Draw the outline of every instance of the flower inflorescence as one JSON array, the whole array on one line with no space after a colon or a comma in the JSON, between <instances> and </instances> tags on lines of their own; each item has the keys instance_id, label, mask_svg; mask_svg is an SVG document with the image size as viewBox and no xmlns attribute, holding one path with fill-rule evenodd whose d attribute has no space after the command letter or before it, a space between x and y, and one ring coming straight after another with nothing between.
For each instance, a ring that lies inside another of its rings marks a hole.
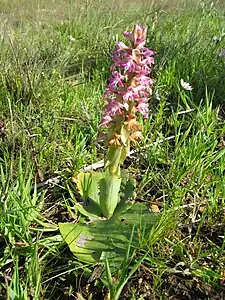
<instances>
[{"instance_id":1,"label":"flower inflorescence","mask_svg":"<svg viewBox=\"0 0 225 300\"><path fill-rule=\"evenodd\" d=\"M99 126L103 126L110 128L109 143L111 144L115 142L115 146L119 146L120 144L121 127L125 125L129 133L129 140L134 142L141 137L140 126L136 119L136 113L141 113L146 119L148 116L148 102L152 92L150 85L152 84L152 80L148 76L151 72L151 67L154 62L154 52L145 46L147 29L139 25L135 25L132 32L124 32L124 36L130 43L129 47L122 42L118 42L112 58L114 62L111 68L112 72L112 76L108 80L108 82L104 96L107 101L105 108L105 112Z\"/></svg>"}]
</instances>

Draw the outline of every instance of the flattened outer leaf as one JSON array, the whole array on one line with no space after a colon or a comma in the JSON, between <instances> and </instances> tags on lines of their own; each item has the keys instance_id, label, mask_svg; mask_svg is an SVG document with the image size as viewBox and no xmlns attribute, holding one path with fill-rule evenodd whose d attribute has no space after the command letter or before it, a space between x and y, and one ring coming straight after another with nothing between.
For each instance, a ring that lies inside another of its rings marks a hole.
<instances>
[{"instance_id":1,"label":"flattened outer leaf","mask_svg":"<svg viewBox=\"0 0 225 300\"><path fill-rule=\"evenodd\" d=\"M127 156L129 155L130 151L130 141L127 141L127 145L126 147L122 147L120 160L120 164L121 166L124 162Z\"/></svg>"},{"instance_id":2,"label":"flattened outer leaf","mask_svg":"<svg viewBox=\"0 0 225 300\"><path fill-rule=\"evenodd\" d=\"M70 223L59 223L60 232L63 238L69 246L70 249L79 260L90 263L95 263L106 257L113 260L113 262L123 260L129 241L133 226L135 226L134 236L131 247L134 248L138 247L139 243L138 232L143 229L147 234L151 228L159 219L160 215L150 213L148 208L144 204L136 203L125 213L119 216L114 215L110 220L98 220L89 224L81 223L76 224Z\"/></svg>"},{"instance_id":3,"label":"flattened outer leaf","mask_svg":"<svg viewBox=\"0 0 225 300\"><path fill-rule=\"evenodd\" d=\"M60 223L58 224L59 226L60 232L63 238L68 245L71 251L79 260L84 261L88 263L93 263L99 260L102 251L101 248L97 249L94 246L94 251L93 249L89 249L86 244L91 241L93 241L94 245L95 246L94 239L94 237L89 233L87 225L83 225L70 223ZM83 243L81 247L81 237L86 237L86 242L83 238Z\"/></svg>"}]
</instances>

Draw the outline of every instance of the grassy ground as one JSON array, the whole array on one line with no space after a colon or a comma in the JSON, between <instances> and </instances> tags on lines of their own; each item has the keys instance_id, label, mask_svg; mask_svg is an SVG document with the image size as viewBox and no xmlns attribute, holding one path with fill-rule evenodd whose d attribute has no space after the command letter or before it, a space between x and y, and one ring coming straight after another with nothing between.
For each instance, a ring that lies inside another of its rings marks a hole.
<instances>
[{"instance_id":1,"label":"grassy ground","mask_svg":"<svg viewBox=\"0 0 225 300\"><path fill-rule=\"evenodd\" d=\"M98 276L99 266L85 265L76 260L62 241L57 226L58 221L73 221L74 215L67 184L62 182L39 190L34 185L59 174L63 179L87 165L102 159L105 150L96 141L99 122L104 101L102 96L107 78L110 74L111 56L115 41L122 39L122 32L133 27L134 23L148 25L148 46L157 52L153 76L155 82L153 95L150 105L151 112L149 120L144 123L144 139L140 144L141 152L128 161L129 171L138 179L137 200L157 205L162 215L160 222L145 236L127 268L127 276L140 257L145 257L138 270L132 275L121 294L121 299L225 299L225 240L224 236L225 216L225 131L224 118L225 56L222 51L225 47L225 12L223 2L189 1L158 1L154 4L147 1L96 1L76 2L64 0L54 1L14 1L0 0L1 37L0 54L0 279L0 299L107 299L109 283L103 269ZM181 78L193 85L193 91L185 91L180 85ZM122 275L116 268L112 271L115 288Z\"/></svg>"}]
</instances>

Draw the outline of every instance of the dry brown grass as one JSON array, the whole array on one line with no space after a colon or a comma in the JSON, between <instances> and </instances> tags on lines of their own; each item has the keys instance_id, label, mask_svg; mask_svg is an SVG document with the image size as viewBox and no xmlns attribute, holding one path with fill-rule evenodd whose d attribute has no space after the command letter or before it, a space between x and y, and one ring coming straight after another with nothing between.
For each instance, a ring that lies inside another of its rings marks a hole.
<instances>
[{"instance_id":1,"label":"dry brown grass","mask_svg":"<svg viewBox=\"0 0 225 300\"><path fill-rule=\"evenodd\" d=\"M19 21L21 19L29 20L40 21L63 20L72 18L77 16L90 9L97 10L101 9L116 8L116 9L135 8L136 3L140 9L141 3L145 8L146 5L151 6L160 7L167 10L175 10L183 8L183 7L192 5L200 1L196 0L119 0L121 1L115 0L112 1L108 0L88 0L84 1L80 0L75 1L69 0L41 0L37 1L29 0L0 0L0 16L1 20L14 20L14 23ZM214 1L214 5L223 5L225 0L218 0Z\"/></svg>"}]
</instances>

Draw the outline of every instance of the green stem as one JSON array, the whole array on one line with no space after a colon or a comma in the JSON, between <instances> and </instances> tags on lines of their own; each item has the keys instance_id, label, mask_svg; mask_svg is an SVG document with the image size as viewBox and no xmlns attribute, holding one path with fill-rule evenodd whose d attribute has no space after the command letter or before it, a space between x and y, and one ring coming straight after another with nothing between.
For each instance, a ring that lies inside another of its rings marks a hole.
<instances>
[{"instance_id":1,"label":"green stem","mask_svg":"<svg viewBox=\"0 0 225 300\"><path fill-rule=\"evenodd\" d=\"M123 147L117 147L111 146L108 151L106 158L105 164L106 172L107 173L110 175L116 175L120 176L120 170L121 158Z\"/></svg>"}]
</instances>

